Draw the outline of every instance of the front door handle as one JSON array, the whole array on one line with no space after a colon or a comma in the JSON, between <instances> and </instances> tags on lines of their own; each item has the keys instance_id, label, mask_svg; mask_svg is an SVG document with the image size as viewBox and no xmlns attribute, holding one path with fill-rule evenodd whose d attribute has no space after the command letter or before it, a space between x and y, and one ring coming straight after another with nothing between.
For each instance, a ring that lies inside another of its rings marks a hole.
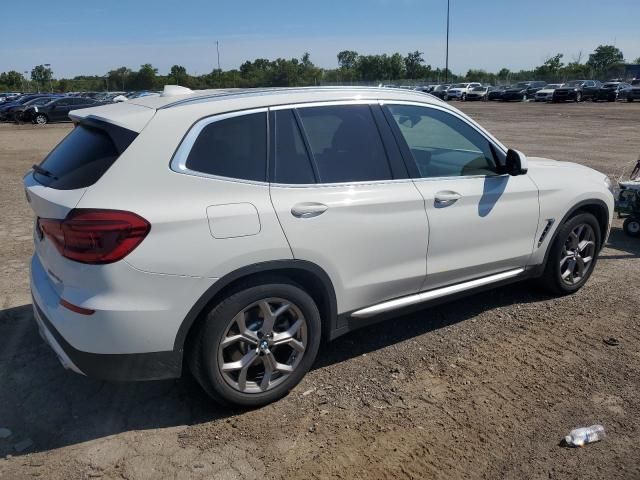
<instances>
[{"instance_id":1,"label":"front door handle","mask_svg":"<svg viewBox=\"0 0 640 480\"><path fill-rule=\"evenodd\" d=\"M299 203L293 206L291 210L291 214L295 217L300 218L312 218L320 215L325 212L328 208L328 206L321 203L311 202L306 202L302 203Z\"/></svg>"},{"instance_id":2,"label":"front door handle","mask_svg":"<svg viewBox=\"0 0 640 480\"><path fill-rule=\"evenodd\" d=\"M440 191L435 194L434 202L436 207L445 207L454 204L457 200L461 198L462 195L456 192L452 191Z\"/></svg>"}]
</instances>

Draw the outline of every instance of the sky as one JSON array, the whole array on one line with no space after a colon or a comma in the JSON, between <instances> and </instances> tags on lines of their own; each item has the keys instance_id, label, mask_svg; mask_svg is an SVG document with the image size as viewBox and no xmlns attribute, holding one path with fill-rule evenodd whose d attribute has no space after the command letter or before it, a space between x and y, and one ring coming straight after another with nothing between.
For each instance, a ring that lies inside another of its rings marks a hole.
<instances>
[{"instance_id":1,"label":"sky","mask_svg":"<svg viewBox=\"0 0 640 480\"><path fill-rule=\"evenodd\" d=\"M348 49L364 54L422 51L427 64L442 68L445 62L446 0L322 0L313 2L301 0L241 1L139 0L99 2L92 0L30 0L26 2L11 2L2 7L0 15L0 71L29 71L37 64L50 63L55 78L101 74L124 65L137 70L142 63L152 63L163 75L175 64L184 65L191 74L207 73L217 67L216 40L220 46L220 62L223 69L238 68L243 61L257 58L300 57L307 50L316 66L337 68L336 52ZM553 1L547 0L451 0L449 65L452 71L464 74L470 67L496 71L503 67L515 70L533 68L555 53L565 53L564 61L585 60L599 44L615 44L629 61L640 57L640 0L619 0L615 2L600 0Z\"/></svg>"}]
</instances>

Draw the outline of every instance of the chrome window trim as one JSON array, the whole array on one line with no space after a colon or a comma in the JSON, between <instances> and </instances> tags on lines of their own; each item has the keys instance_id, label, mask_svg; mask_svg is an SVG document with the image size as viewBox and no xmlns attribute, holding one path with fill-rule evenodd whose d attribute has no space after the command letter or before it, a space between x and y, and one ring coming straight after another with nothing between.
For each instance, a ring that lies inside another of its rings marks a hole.
<instances>
[{"instance_id":1,"label":"chrome window trim","mask_svg":"<svg viewBox=\"0 0 640 480\"><path fill-rule=\"evenodd\" d=\"M216 114L202 119L196 122L190 129L181 142L170 163L170 169L176 173L205 178L257 185L268 185L268 181L260 181L215 175L190 169L186 166L186 162L195 142L204 128L209 125L226 119L258 113L265 113L265 122L267 122L267 133L268 131L268 107L266 107ZM267 143L267 157L268 155L268 135L265 140Z\"/></svg>"}]
</instances>

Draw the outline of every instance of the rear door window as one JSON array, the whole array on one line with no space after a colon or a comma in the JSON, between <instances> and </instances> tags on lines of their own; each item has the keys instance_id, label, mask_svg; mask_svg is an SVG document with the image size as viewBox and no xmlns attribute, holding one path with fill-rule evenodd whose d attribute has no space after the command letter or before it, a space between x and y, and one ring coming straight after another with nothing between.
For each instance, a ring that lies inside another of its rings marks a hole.
<instances>
[{"instance_id":1,"label":"rear door window","mask_svg":"<svg viewBox=\"0 0 640 480\"><path fill-rule=\"evenodd\" d=\"M48 187L61 190L85 188L94 184L111 166L123 151L127 148L137 135L135 132L113 125L105 125L105 128L80 124L56 146L40 165L48 174L36 171L33 174L36 181Z\"/></svg>"},{"instance_id":2,"label":"rear door window","mask_svg":"<svg viewBox=\"0 0 640 480\"><path fill-rule=\"evenodd\" d=\"M189 153L186 160L186 169L212 175L254 181L266 181L267 151L267 121L265 112L256 113L236 116L212 122L202 128Z\"/></svg>"},{"instance_id":3,"label":"rear door window","mask_svg":"<svg viewBox=\"0 0 640 480\"><path fill-rule=\"evenodd\" d=\"M312 166L303 138L301 134L293 110L281 110L276 112L275 131L276 144L275 155L275 169L274 180L277 183L290 184L308 184L315 183L315 177Z\"/></svg>"},{"instance_id":4,"label":"rear door window","mask_svg":"<svg viewBox=\"0 0 640 480\"><path fill-rule=\"evenodd\" d=\"M320 183L337 183L386 180L393 178L382 141L371 111L369 105L339 105L302 108L298 110L316 166Z\"/></svg>"}]
</instances>

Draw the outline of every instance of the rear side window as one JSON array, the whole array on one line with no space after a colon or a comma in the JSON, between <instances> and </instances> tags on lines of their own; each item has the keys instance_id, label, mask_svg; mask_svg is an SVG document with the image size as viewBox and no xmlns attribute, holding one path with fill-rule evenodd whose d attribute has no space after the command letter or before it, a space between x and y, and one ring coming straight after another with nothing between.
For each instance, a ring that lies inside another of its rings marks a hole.
<instances>
[{"instance_id":1,"label":"rear side window","mask_svg":"<svg viewBox=\"0 0 640 480\"><path fill-rule=\"evenodd\" d=\"M319 177L318 181L322 183L330 183L360 181L371 181L391 179L392 176L384 147L370 109L368 105L345 105L302 108L298 110L315 162Z\"/></svg>"},{"instance_id":2,"label":"rear side window","mask_svg":"<svg viewBox=\"0 0 640 480\"><path fill-rule=\"evenodd\" d=\"M47 174L34 171L34 178L40 183L48 187L61 190L68 190L88 187L97 182L135 138L137 134L129 130L113 125L109 125L104 128L80 124L56 146L40 165Z\"/></svg>"},{"instance_id":3,"label":"rear side window","mask_svg":"<svg viewBox=\"0 0 640 480\"><path fill-rule=\"evenodd\" d=\"M204 127L193 144L186 160L186 167L191 170L207 174L245 180L266 181L267 138L266 113L263 112L237 116L213 122Z\"/></svg>"},{"instance_id":4,"label":"rear side window","mask_svg":"<svg viewBox=\"0 0 640 480\"><path fill-rule=\"evenodd\" d=\"M309 157L293 111L291 110L282 110L276 112L275 132L276 138L276 143L275 182L287 184L308 184L315 183L315 178L311 162Z\"/></svg>"}]
</instances>

